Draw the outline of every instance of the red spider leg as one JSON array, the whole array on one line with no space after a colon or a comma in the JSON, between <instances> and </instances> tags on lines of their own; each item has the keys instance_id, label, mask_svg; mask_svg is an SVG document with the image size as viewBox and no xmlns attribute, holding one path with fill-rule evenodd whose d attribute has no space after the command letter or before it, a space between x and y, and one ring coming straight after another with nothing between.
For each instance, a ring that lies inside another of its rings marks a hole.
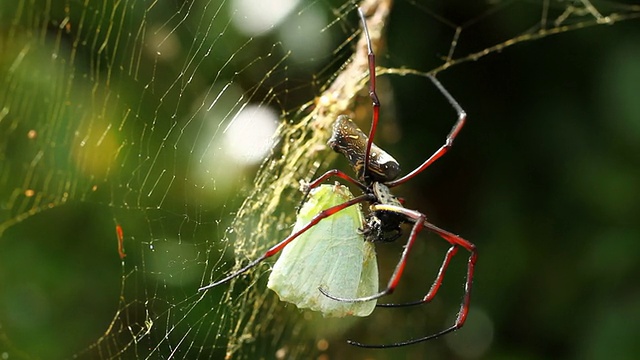
<instances>
[{"instance_id":1,"label":"red spider leg","mask_svg":"<svg viewBox=\"0 0 640 360\"><path fill-rule=\"evenodd\" d=\"M442 146L421 165L406 175L398 179L384 183L390 188L397 186L409 180L427 168L450 149L453 144L453 142L463 127L466 121L466 113L459 104L453 97L435 77L430 74L428 77L445 97L457 113L458 118L452 129L447 137L444 145Z\"/></svg>"},{"instance_id":2,"label":"red spider leg","mask_svg":"<svg viewBox=\"0 0 640 360\"><path fill-rule=\"evenodd\" d=\"M309 183L305 187L307 191L316 187L329 178L334 176L339 177L346 181L350 182L358 187L364 191L367 190L366 186L345 173L337 169L333 169L328 171L316 179Z\"/></svg>"},{"instance_id":3,"label":"red spider leg","mask_svg":"<svg viewBox=\"0 0 640 360\"><path fill-rule=\"evenodd\" d=\"M451 260L458 250L458 245L452 245L447 252L440 268L438 274L431 287L428 293L420 300L412 302L397 304L377 304L376 307L402 307L418 305L422 304L427 303L433 300L443 282L444 276L445 273Z\"/></svg>"},{"instance_id":4,"label":"red spider leg","mask_svg":"<svg viewBox=\"0 0 640 360\"><path fill-rule=\"evenodd\" d=\"M400 213L415 221L408 239L400 259L385 289L375 294L369 296L356 298L343 298L331 295L321 288L319 290L326 296L336 301L351 302L355 303L364 302L375 300L383 296L393 293L403 273L408 256L417 238L417 236L423 228L426 222L426 216L418 211L406 209L402 207L392 205L376 204L370 207L371 212L380 210L392 212Z\"/></svg>"},{"instance_id":5,"label":"red spider leg","mask_svg":"<svg viewBox=\"0 0 640 360\"><path fill-rule=\"evenodd\" d=\"M452 249L449 250L440 271L445 271L451 258L456 252L453 248L460 246L464 248L470 252L467 268L467 273L462 303L454 324L450 327L439 332L431 335L402 342L389 344L377 345L364 344L352 341L347 341L351 345L368 348L384 348L405 346L433 339L454 331L462 327L466 320L469 310L471 289L475 265L477 258L477 251L475 245L468 241L454 234L440 228L426 221L424 215L416 211L403 208L391 205L373 205L371 210L383 210L397 212L402 214L416 221L413 227L411 234L401 258L389 282L388 287L385 291L381 292L384 295L393 292L401 276L405 265L407 254L414 241L419 231L424 227L440 236L452 245ZM433 297L442 283L442 276L439 274L431 289L425 298L429 297L429 293ZM361 299L350 299L359 301ZM343 301L349 301L348 298Z\"/></svg>"},{"instance_id":6,"label":"red spider leg","mask_svg":"<svg viewBox=\"0 0 640 360\"><path fill-rule=\"evenodd\" d=\"M458 246L465 248L470 253L467 265L467 279L464 285L464 294L456 320L452 326L432 335L397 343L382 345L371 345L358 343L350 340L349 344L361 347L374 348L382 348L395 347L409 345L433 339L457 330L463 326L469 313L469 305L471 301L471 287L473 283L473 275L478 255L475 245L457 235L453 234L434 225L424 219L424 215L416 211L397 207L390 205L376 205L372 207L377 210L386 210L399 212L411 218L417 220L413 227L415 231L419 220L426 229L435 233L452 245L439 272L444 272L456 251L452 250ZM442 283L442 276L439 274L424 300L430 296L433 297ZM390 285L396 285L400 277L395 275L399 268L401 272L404 266L399 264L391 279ZM407 248L402 255L401 262L406 261L406 256ZM411 237L415 236L412 229ZM395 279L395 284L391 282Z\"/></svg>"},{"instance_id":7,"label":"red spider leg","mask_svg":"<svg viewBox=\"0 0 640 360\"><path fill-rule=\"evenodd\" d=\"M337 213L346 208L361 202L372 200L372 196L366 194L354 198L343 203L324 210L315 215L310 222L298 231L290 235L286 238L266 251L264 254L239 270L231 274L226 277L211 284L199 288L198 291L202 291L216 286L226 282L240 275L259 264L259 263L281 251L285 246L322 220Z\"/></svg>"},{"instance_id":8,"label":"red spider leg","mask_svg":"<svg viewBox=\"0 0 640 360\"><path fill-rule=\"evenodd\" d=\"M364 180L365 174L367 174L367 170L369 165L369 160L371 148L378 124L380 103L376 91L375 80L376 82L375 63L375 55L372 48L372 45L364 14L359 6L357 9L362 22L368 50L369 83L369 94L373 104L373 109L372 122L365 151L364 164L361 174L358 174L359 178Z\"/></svg>"}]
</instances>

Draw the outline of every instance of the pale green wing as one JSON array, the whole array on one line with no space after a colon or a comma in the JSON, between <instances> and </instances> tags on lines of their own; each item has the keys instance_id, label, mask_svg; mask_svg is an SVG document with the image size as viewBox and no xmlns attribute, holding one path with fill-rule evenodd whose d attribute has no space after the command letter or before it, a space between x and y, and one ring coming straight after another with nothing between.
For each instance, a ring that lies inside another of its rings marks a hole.
<instances>
[{"instance_id":1,"label":"pale green wing","mask_svg":"<svg viewBox=\"0 0 640 360\"><path fill-rule=\"evenodd\" d=\"M358 316L368 316L373 310L377 301L371 301L364 303L351 303L332 300L321 293L317 288L321 287L334 296L346 298L354 298L371 295L378 292L378 271L374 245L365 240L359 229L363 227L363 217L359 203L320 221L285 247L275 265L269 278L268 287L277 293L281 300L293 303L298 307L321 312L324 316L341 317L349 315ZM293 231L295 232L310 222L312 218L323 210L350 200L354 197L344 185L321 185L310 192L308 200L302 207L298 215Z\"/></svg>"}]
</instances>

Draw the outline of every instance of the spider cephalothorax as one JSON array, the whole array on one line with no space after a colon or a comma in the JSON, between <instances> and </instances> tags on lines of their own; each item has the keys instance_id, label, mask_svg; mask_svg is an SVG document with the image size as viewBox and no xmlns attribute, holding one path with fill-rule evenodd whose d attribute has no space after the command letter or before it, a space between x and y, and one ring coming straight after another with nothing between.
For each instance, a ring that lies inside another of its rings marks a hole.
<instances>
[{"instance_id":1,"label":"spider cephalothorax","mask_svg":"<svg viewBox=\"0 0 640 360\"><path fill-rule=\"evenodd\" d=\"M399 238L402 234L402 230L401 225L407 222L407 217L399 213L385 210L371 210L365 219L365 226L363 230L366 240L374 242L392 242ZM382 183L374 182L371 187L376 200L374 204L381 204L402 207L401 203L395 196L391 194L389 188Z\"/></svg>"}]
</instances>

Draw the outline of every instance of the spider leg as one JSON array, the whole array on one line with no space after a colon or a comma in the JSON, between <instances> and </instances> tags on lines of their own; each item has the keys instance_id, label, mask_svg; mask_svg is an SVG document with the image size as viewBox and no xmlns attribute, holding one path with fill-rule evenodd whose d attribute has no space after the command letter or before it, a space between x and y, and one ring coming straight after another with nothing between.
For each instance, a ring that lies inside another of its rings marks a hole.
<instances>
[{"instance_id":1,"label":"spider leg","mask_svg":"<svg viewBox=\"0 0 640 360\"><path fill-rule=\"evenodd\" d=\"M278 253L288 244L322 220L337 213L346 208L361 202L372 200L370 195L365 194L354 198L341 204L331 207L320 212L312 218L310 222L298 231L290 235L286 238L266 251L263 255L247 264L247 265L222 279L198 289L198 291L206 290L229 281L244 273L266 259Z\"/></svg>"},{"instance_id":2,"label":"spider leg","mask_svg":"<svg viewBox=\"0 0 640 360\"><path fill-rule=\"evenodd\" d=\"M301 181L300 189L303 193L303 196L299 205L297 208L299 210L308 197L310 191L315 188L321 184L326 180L331 177L335 176L354 184L360 188L365 193L367 189L366 186L345 173L337 169L333 169L328 171L319 177L312 181L308 183Z\"/></svg>"},{"instance_id":3,"label":"spider leg","mask_svg":"<svg viewBox=\"0 0 640 360\"><path fill-rule=\"evenodd\" d=\"M367 144L364 155L364 165L360 174L357 174L360 179L363 179L368 172L370 153L378 123L379 116L380 102L376 92L375 54L374 54L371 41L368 30L365 17L360 7L357 7L358 13L362 22L366 40L368 52L369 82L369 94L372 101L373 111L371 128L369 132Z\"/></svg>"},{"instance_id":4,"label":"spider leg","mask_svg":"<svg viewBox=\"0 0 640 360\"><path fill-rule=\"evenodd\" d=\"M371 348L383 348L398 347L417 343L433 339L454 331L460 328L464 325L469 311L470 299L474 270L477 257L477 251L475 245L468 241L454 234L440 228L424 220L424 215L416 211L403 208L391 205L385 205L384 204L371 206L375 210L383 210L399 212L416 221L413 228L412 233L401 259L389 283L387 291L392 292L399 279L406 260L406 254L417 234L414 234L414 230L425 228L437 234L452 245L446 256L437 278L429 292L423 299L422 303L429 301L435 294L439 288L442 282L443 274L453 256L457 251L458 246L465 248L470 254L468 261L466 279L463 298L456 320L452 326L437 333L431 335L402 342L378 345L364 344L352 341L348 341L349 344L360 347ZM422 226L418 226L419 222Z\"/></svg>"},{"instance_id":5,"label":"spider leg","mask_svg":"<svg viewBox=\"0 0 640 360\"><path fill-rule=\"evenodd\" d=\"M320 288L319 289L324 295L336 301L351 302L356 303L370 301L392 293L395 289L403 273L408 256L417 238L417 236L423 228L426 222L426 216L418 211L406 209L402 207L391 205L376 204L370 207L371 211L381 210L397 212L402 214L415 221L407 242L400 259L385 289L375 294L369 296L356 298L343 298L334 296L328 293L324 289Z\"/></svg>"},{"instance_id":6,"label":"spider leg","mask_svg":"<svg viewBox=\"0 0 640 360\"><path fill-rule=\"evenodd\" d=\"M305 195L312 189L318 186L326 180L331 177L336 176L357 186L362 190L365 191L367 190L367 187L359 181L353 178L345 173L337 169L333 169L328 171L316 179L305 185Z\"/></svg>"},{"instance_id":7,"label":"spider leg","mask_svg":"<svg viewBox=\"0 0 640 360\"><path fill-rule=\"evenodd\" d=\"M435 77L429 74L429 78L450 103L457 113L457 120L447 137L444 145L443 145L421 165L406 175L398 179L384 183L390 188L397 186L409 180L426 169L434 162L446 153L450 149L453 144L453 142L463 127L466 121L466 113L459 104L453 97Z\"/></svg>"},{"instance_id":8,"label":"spider leg","mask_svg":"<svg viewBox=\"0 0 640 360\"><path fill-rule=\"evenodd\" d=\"M381 348L379 349L388 348L401 347L438 338L439 337L448 334L460 328L455 326L451 327L434 334L427 336L406 341L396 343L388 344L365 344L357 342L351 340L347 340L347 343L354 346L365 348Z\"/></svg>"},{"instance_id":9,"label":"spider leg","mask_svg":"<svg viewBox=\"0 0 640 360\"><path fill-rule=\"evenodd\" d=\"M388 304L377 304L376 307L402 307L418 305L426 303L432 301L439 289L443 281L444 275L453 256L457 253L458 249L458 245L452 245L447 252L440 268L438 274L431 287L428 293L423 298L423 299L407 303L395 304L390 303Z\"/></svg>"}]
</instances>

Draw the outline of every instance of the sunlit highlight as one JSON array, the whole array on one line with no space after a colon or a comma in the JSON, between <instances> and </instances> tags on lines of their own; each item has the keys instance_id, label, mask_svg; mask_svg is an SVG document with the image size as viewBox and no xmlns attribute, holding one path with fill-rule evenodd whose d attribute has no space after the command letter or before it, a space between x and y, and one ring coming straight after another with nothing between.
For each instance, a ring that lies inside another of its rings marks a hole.
<instances>
[{"instance_id":1,"label":"sunlit highlight","mask_svg":"<svg viewBox=\"0 0 640 360\"><path fill-rule=\"evenodd\" d=\"M263 0L259 1L251 0L233 0L231 7L234 10L231 15L234 26L243 33L250 36L257 35L272 29L284 20L284 19L298 4L300 0Z\"/></svg>"}]
</instances>

